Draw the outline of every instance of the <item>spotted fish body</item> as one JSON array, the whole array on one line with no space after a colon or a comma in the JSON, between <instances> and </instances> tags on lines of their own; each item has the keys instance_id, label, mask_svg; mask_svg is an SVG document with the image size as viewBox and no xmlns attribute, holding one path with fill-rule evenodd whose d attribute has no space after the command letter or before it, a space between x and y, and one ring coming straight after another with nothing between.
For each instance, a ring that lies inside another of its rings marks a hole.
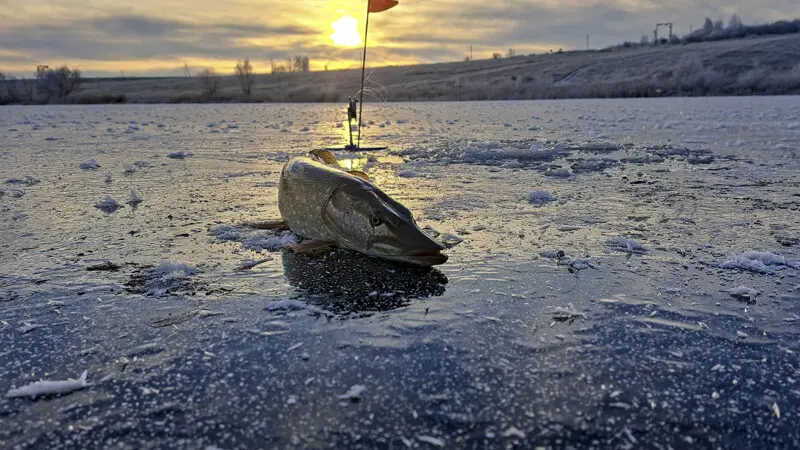
<instances>
[{"instance_id":1,"label":"spotted fish body","mask_svg":"<svg viewBox=\"0 0 800 450\"><path fill-rule=\"evenodd\" d=\"M444 245L434 240L417 226L412 214L408 209L390 197L370 182L339 169L307 157L295 157L286 164L281 173L278 197L278 206L283 219L290 230L301 237L312 240L333 242L335 246L357 251L371 256L421 265L443 264L448 257L440 252L445 249Z\"/></svg>"}]
</instances>

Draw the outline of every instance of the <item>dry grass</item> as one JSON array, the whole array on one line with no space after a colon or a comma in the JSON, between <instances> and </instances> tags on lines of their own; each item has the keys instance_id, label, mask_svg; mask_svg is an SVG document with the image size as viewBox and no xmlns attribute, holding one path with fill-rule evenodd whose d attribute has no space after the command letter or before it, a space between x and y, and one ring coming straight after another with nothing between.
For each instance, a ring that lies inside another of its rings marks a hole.
<instances>
[{"instance_id":1,"label":"dry grass","mask_svg":"<svg viewBox=\"0 0 800 450\"><path fill-rule=\"evenodd\" d=\"M391 101L483 100L637 97L695 95L800 94L800 34L780 36L652 47L628 48L516 57L508 59L379 68L371 71L370 79L381 87L383 99ZM209 96L197 78L106 80L87 80L78 92L71 94L69 101L76 103L125 102L138 103L221 102L342 102L359 90L360 70L256 75L251 96L243 96L235 76L220 77L217 95Z\"/></svg>"}]
</instances>

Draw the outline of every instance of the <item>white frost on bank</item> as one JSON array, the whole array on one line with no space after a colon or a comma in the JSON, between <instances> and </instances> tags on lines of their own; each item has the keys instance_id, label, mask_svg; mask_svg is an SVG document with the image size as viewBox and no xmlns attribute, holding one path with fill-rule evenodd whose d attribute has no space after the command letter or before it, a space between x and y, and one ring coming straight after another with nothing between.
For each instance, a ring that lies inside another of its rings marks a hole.
<instances>
[{"instance_id":1,"label":"white frost on bank","mask_svg":"<svg viewBox=\"0 0 800 450\"><path fill-rule=\"evenodd\" d=\"M218 241L227 241L240 242L245 249L259 252L264 250L273 251L278 251L289 245L297 244L299 241L298 237L289 231L285 231L277 233L266 230L257 230L241 226L231 225L220 225L210 229Z\"/></svg>"},{"instance_id":2,"label":"white frost on bank","mask_svg":"<svg viewBox=\"0 0 800 450\"><path fill-rule=\"evenodd\" d=\"M84 371L78 379L58 380L45 380L39 381L17 388L10 389L6 394L6 398L29 397L35 397L49 395L67 394L91 386L87 381L87 376L88 372Z\"/></svg>"},{"instance_id":3,"label":"white frost on bank","mask_svg":"<svg viewBox=\"0 0 800 450\"><path fill-rule=\"evenodd\" d=\"M725 269L734 269L745 270L765 274L773 274L778 270L789 268L800 269L800 260L789 260L782 256L777 255L770 252L749 251L738 255L736 255L720 264L719 267Z\"/></svg>"},{"instance_id":4,"label":"white frost on bank","mask_svg":"<svg viewBox=\"0 0 800 450\"><path fill-rule=\"evenodd\" d=\"M114 212L118 209L123 207L117 200L109 196L107 196L102 200L95 204L95 208L97 208L106 212Z\"/></svg>"},{"instance_id":5,"label":"white frost on bank","mask_svg":"<svg viewBox=\"0 0 800 450\"><path fill-rule=\"evenodd\" d=\"M557 198L548 192L543 190L535 190L528 195L527 200L532 204L536 206L542 206L548 203L553 202L557 200Z\"/></svg>"},{"instance_id":6,"label":"white frost on bank","mask_svg":"<svg viewBox=\"0 0 800 450\"><path fill-rule=\"evenodd\" d=\"M80 163L79 167L84 170L95 170L101 167L99 163L94 159L91 159L84 162Z\"/></svg>"}]
</instances>

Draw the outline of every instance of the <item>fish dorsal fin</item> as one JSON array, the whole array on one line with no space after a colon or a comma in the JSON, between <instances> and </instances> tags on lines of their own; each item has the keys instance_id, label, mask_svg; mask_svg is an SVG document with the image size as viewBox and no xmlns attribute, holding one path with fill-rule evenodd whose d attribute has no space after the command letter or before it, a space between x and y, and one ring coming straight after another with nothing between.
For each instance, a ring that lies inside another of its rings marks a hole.
<instances>
[{"instance_id":1,"label":"fish dorsal fin","mask_svg":"<svg viewBox=\"0 0 800 450\"><path fill-rule=\"evenodd\" d=\"M324 149L316 149L309 152L309 155L323 162L328 165L334 165L338 167L338 161L332 152L328 150Z\"/></svg>"},{"instance_id":2,"label":"fish dorsal fin","mask_svg":"<svg viewBox=\"0 0 800 450\"><path fill-rule=\"evenodd\" d=\"M367 181L371 183L371 180L369 176L364 172L359 170L347 170L347 173Z\"/></svg>"}]
</instances>

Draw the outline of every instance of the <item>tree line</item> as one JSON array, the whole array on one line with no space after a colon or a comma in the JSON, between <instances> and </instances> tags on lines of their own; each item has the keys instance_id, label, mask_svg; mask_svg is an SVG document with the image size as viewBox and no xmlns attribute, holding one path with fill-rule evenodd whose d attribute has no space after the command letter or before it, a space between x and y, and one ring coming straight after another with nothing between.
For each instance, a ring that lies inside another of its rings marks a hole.
<instances>
[{"instance_id":1,"label":"tree line","mask_svg":"<svg viewBox=\"0 0 800 450\"><path fill-rule=\"evenodd\" d=\"M57 68L51 68L47 66L37 66L33 79L19 78L12 76L7 76L0 71L0 104L25 103L31 104L40 103L56 103L61 102L77 89L83 80L80 70L72 69L65 65Z\"/></svg>"},{"instance_id":2,"label":"tree line","mask_svg":"<svg viewBox=\"0 0 800 450\"><path fill-rule=\"evenodd\" d=\"M248 58L243 61L237 61L233 74L240 87L242 94L250 97L255 80L253 65ZM308 56L295 55L293 58L289 56L286 63L277 63L271 58L271 74L293 72L310 72L310 60ZM206 94L210 97L216 96L219 86L220 77L213 68L203 70L198 74L198 78Z\"/></svg>"},{"instance_id":3,"label":"tree line","mask_svg":"<svg viewBox=\"0 0 800 450\"><path fill-rule=\"evenodd\" d=\"M627 41L621 44L610 47L605 50L623 47L636 47L654 44L681 44L742 38L753 36L783 35L787 34L800 33L800 19L788 20L782 20L766 24L754 25L744 25L739 14L733 14L728 22L727 27L722 19L714 21L706 17L702 27L696 29L681 38L675 35L664 38L660 38L656 41L652 41L648 35L642 35L640 42Z\"/></svg>"}]
</instances>

